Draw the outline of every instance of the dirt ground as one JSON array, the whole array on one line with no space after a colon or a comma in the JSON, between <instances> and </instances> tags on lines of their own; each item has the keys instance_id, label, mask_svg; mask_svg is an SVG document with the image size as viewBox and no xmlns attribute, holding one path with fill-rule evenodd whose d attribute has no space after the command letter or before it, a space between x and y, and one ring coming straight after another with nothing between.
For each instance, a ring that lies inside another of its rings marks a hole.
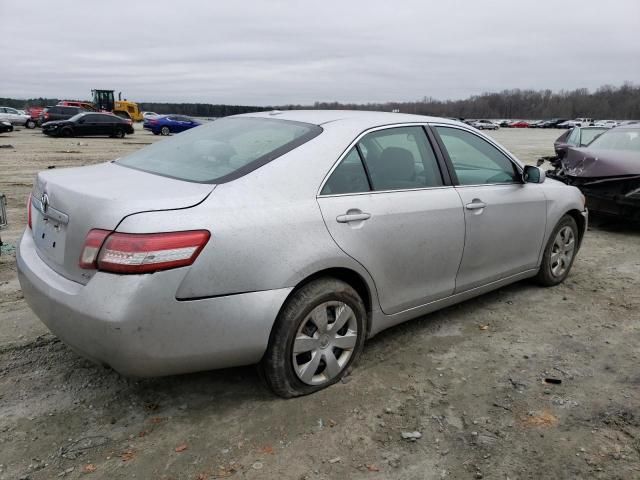
<instances>
[{"instance_id":1,"label":"dirt ground","mask_svg":"<svg viewBox=\"0 0 640 480\"><path fill-rule=\"evenodd\" d=\"M563 285L545 290L525 281L383 332L369 342L360 361L347 381L308 397L290 400L277 399L263 387L253 367L147 380L130 380L80 358L45 329L25 305L16 277L14 248L26 221L25 201L37 170L107 161L159 139L138 129L128 139L50 139L33 129L0 135L0 156L0 191L8 195L10 227L1 234L6 244L0 256L0 479L208 479L219 478L342 479L347 478L392 479L638 479L640 473L640 228L595 218L569 278ZM491 134L527 163L550 152L557 130L502 130ZM420 432L418 440L402 439L402 432Z\"/></svg>"}]
</instances>

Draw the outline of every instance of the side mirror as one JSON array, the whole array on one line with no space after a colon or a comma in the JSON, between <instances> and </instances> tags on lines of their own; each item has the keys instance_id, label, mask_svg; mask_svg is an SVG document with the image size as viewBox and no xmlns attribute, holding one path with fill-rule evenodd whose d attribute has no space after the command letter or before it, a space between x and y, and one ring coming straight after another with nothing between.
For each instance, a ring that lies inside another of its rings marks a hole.
<instances>
[{"instance_id":1,"label":"side mirror","mask_svg":"<svg viewBox=\"0 0 640 480\"><path fill-rule=\"evenodd\" d=\"M528 165L524 168L522 176L523 182L528 183L544 183L546 176L545 171L541 168L537 166Z\"/></svg>"}]
</instances>

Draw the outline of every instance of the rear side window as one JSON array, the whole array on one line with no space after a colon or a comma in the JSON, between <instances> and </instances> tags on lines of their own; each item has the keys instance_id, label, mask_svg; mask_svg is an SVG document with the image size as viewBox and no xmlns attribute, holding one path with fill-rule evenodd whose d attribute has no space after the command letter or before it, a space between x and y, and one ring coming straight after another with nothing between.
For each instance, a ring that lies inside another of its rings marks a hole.
<instances>
[{"instance_id":1,"label":"rear side window","mask_svg":"<svg viewBox=\"0 0 640 480\"><path fill-rule=\"evenodd\" d=\"M475 134L460 129L447 127L435 127L446 149L456 174L458 181L461 185L479 185L517 182L519 177L516 168L509 158L488 142Z\"/></svg>"},{"instance_id":2,"label":"rear side window","mask_svg":"<svg viewBox=\"0 0 640 480\"><path fill-rule=\"evenodd\" d=\"M293 121L265 118L233 117L220 119L198 128L192 129L163 141L137 151L116 161L120 165L156 174L193 182L210 183L223 183L240 177L271 161L314 138L322 132L322 128L316 125Z\"/></svg>"},{"instance_id":3,"label":"rear side window","mask_svg":"<svg viewBox=\"0 0 640 480\"><path fill-rule=\"evenodd\" d=\"M371 190L378 191L401 190L442 186L443 180L432 148L422 127L397 127L373 132L363 137L333 172L321 191L321 195L365 192Z\"/></svg>"},{"instance_id":4,"label":"rear side window","mask_svg":"<svg viewBox=\"0 0 640 480\"><path fill-rule=\"evenodd\" d=\"M360 157L356 148L353 148L341 162L331 175L325 184L321 192L322 195L354 193L366 192L370 190L369 181Z\"/></svg>"},{"instance_id":5,"label":"rear side window","mask_svg":"<svg viewBox=\"0 0 640 480\"><path fill-rule=\"evenodd\" d=\"M421 126L392 128L373 132L365 136L359 143L365 164L369 173L373 190L399 190L443 186L443 180L432 148Z\"/></svg>"}]
</instances>

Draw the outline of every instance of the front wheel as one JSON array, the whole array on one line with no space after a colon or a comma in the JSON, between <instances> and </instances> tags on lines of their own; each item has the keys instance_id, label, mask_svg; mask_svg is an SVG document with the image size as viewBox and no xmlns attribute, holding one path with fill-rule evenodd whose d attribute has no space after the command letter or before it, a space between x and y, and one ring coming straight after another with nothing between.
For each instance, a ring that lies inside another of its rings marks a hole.
<instances>
[{"instance_id":1,"label":"front wheel","mask_svg":"<svg viewBox=\"0 0 640 480\"><path fill-rule=\"evenodd\" d=\"M117 129L115 133L115 137L118 138L123 139L125 137L125 133L124 130L120 129Z\"/></svg>"},{"instance_id":2,"label":"front wheel","mask_svg":"<svg viewBox=\"0 0 640 480\"><path fill-rule=\"evenodd\" d=\"M539 284L546 286L554 286L564 281L568 275L574 261L578 246L579 238L578 228L575 219L569 215L564 215L560 220L554 229L550 237L544 252L541 266L536 278Z\"/></svg>"},{"instance_id":3,"label":"front wheel","mask_svg":"<svg viewBox=\"0 0 640 480\"><path fill-rule=\"evenodd\" d=\"M331 278L321 278L304 285L289 298L275 322L268 347L261 364L262 373L269 387L279 396L289 398L313 393L337 382L347 373L362 351L366 333L366 311L363 301L355 290L345 282Z\"/></svg>"}]
</instances>

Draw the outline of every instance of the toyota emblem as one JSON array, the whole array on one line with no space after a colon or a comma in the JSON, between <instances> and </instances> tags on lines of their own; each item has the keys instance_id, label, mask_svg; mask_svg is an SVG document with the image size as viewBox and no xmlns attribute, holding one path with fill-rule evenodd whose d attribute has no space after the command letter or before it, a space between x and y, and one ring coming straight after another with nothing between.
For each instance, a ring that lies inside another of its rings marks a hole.
<instances>
[{"instance_id":1,"label":"toyota emblem","mask_svg":"<svg viewBox=\"0 0 640 480\"><path fill-rule=\"evenodd\" d=\"M42 209L44 214L45 213L46 215L49 205L49 199L47 194L45 193L43 193L41 197Z\"/></svg>"}]
</instances>

